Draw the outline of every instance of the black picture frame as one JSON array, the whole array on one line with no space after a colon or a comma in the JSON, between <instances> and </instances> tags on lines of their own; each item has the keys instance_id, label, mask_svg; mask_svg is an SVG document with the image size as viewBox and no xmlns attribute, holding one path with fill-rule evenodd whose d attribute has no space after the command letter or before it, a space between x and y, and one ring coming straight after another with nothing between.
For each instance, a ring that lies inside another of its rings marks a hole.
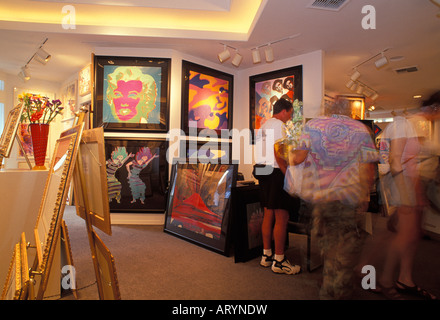
<instances>
[{"instance_id":1,"label":"black picture frame","mask_svg":"<svg viewBox=\"0 0 440 320\"><path fill-rule=\"evenodd\" d=\"M231 212L231 191L236 182L237 165L227 164L215 164L203 163L189 164L177 163L172 166L168 199L165 217L164 232L168 233L226 256L229 255L231 236L230 230Z\"/></svg>"},{"instance_id":2,"label":"black picture frame","mask_svg":"<svg viewBox=\"0 0 440 320\"><path fill-rule=\"evenodd\" d=\"M302 65L300 65L256 75L249 77L250 102L249 109L249 126L251 135L250 140L253 144L255 141L255 131L259 129L266 119L269 119L272 115L272 106L277 99L284 98L292 102L294 106L294 112L292 121L296 122L302 120L303 84L303 70ZM293 90L286 89L287 80L293 76ZM278 86L279 91L274 89L277 84L281 84L281 88ZM299 116L302 119L294 119Z\"/></svg>"},{"instance_id":3,"label":"black picture frame","mask_svg":"<svg viewBox=\"0 0 440 320\"><path fill-rule=\"evenodd\" d=\"M264 208L261 206L259 194L259 186L254 184L253 185L237 186L232 191L233 220L234 248L234 260L236 263L241 262L246 262L262 255L263 249L263 243L261 231L261 227L264 213Z\"/></svg>"},{"instance_id":4,"label":"black picture frame","mask_svg":"<svg viewBox=\"0 0 440 320\"><path fill-rule=\"evenodd\" d=\"M105 131L135 131L158 132L169 132L169 112L171 59L167 58L128 57L106 56L94 56L94 80L93 103L93 127L103 126ZM141 111L136 113L122 106L130 103L137 104L136 111ZM118 100L118 107L115 106L114 100ZM123 81L121 86L118 81Z\"/></svg>"},{"instance_id":5,"label":"black picture frame","mask_svg":"<svg viewBox=\"0 0 440 320\"><path fill-rule=\"evenodd\" d=\"M166 158L166 154L168 147L168 142L166 139L154 138L121 138L105 137L105 156L106 162L110 212L117 213L164 213L166 208L168 179L168 163ZM140 160L144 156L151 160L147 165L133 162L136 158L138 151ZM114 164L110 165L110 160L114 151L113 157L119 156L123 163ZM149 148L151 156L148 155L148 151L144 150L143 154L140 152L143 147ZM129 169L132 174L129 176Z\"/></svg>"},{"instance_id":6,"label":"black picture frame","mask_svg":"<svg viewBox=\"0 0 440 320\"><path fill-rule=\"evenodd\" d=\"M210 68L187 61L182 60L182 91L181 128L187 136L193 135L198 135L201 130L208 130L214 132L220 139L222 130L226 129L229 137L229 132L232 128L233 114L233 99L234 79L233 75ZM195 91L196 87L200 89L200 94L195 93L190 94L191 90ZM190 127L190 121L197 122L197 127ZM207 86L214 84L212 88ZM200 105L194 108L192 106Z\"/></svg>"}]
</instances>

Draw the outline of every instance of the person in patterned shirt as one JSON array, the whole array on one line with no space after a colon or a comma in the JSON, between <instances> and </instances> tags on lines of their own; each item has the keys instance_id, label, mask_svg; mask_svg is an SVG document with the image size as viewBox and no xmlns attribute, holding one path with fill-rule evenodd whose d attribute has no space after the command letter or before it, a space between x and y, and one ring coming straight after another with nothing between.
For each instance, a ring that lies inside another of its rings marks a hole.
<instances>
[{"instance_id":1,"label":"person in patterned shirt","mask_svg":"<svg viewBox=\"0 0 440 320\"><path fill-rule=\"evenodd\" d=\"M307 122L301 135L299 148L294 155L294 164L304 163L302 187L302 197L312 208L312 233L318 240L324 260L322 284L320 290L320 299L347 299L351 297L353 289L353 270L363 242L360 234L358 209L362 206L368 205L370 188L374 181L374 165L379 159L378 152L367 127L362 123L349 117L351 111L348 101L338 100L332 105L325 108L325 116L316 118Z\"/></svg>"}]
</instances>

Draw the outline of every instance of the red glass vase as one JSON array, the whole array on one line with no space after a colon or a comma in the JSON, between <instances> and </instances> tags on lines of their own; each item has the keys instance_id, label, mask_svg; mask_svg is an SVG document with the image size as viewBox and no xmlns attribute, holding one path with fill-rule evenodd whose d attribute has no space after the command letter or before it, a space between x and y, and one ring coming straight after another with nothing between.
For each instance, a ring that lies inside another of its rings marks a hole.
<instances>
[{"instance_id":1,"label":"red glass vase","mask_svg":"<svg viewBox=\"0 0 440 320\"><path fill-rule=\"evenodd\" d=\"M35 165L31 170L46 170L45 163L46 154L49 130L49 124L41 124L35 123L30 125L31 136L33 147Z\"/></svg>"}]
</instances>

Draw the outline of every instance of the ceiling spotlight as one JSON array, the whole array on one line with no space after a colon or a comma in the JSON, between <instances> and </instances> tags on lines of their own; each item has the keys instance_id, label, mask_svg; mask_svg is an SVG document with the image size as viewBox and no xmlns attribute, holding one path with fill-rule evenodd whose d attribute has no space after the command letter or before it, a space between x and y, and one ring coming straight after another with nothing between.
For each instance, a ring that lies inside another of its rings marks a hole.
<instances>
[{"instance_id":1,"label":"ceiling spotlight","mask_svg":"<svg viewBox=\"0 0 440 320\"><path fill-rule=\"evenodd\" d=\"M39 48L34 57L36 60L44 65L50 60L51 56L51 55L44 50L45 49Z\"/></svg>"},{"instance_id":2,"label":"ceiling spotlight","mask_svg":"<svg viewBox=\"0 0 440 320\"><path fill-rule=\"evenodd\" d=\"M224 48L224 52L223 50L222 52L218 54L218 58L221 63L222 63L228 59L230 58L230 53L225 44Z\"/></svg>"},{"instance_id":3,"label":"ceiling spotlight","mask_svg":"<svg viewBox=\"0 0 440 320\"><path fill-rule=\"evenodd\" d=\"M379 60L375 61L376 68L378 68L378 69L386 65L387 63L388 65L388 60L384 55L382 51L382 56Z\"/></svg>"},{"instance_id":4,"label":"ceiling spotlight","mask_svg":"<svg viewBox=\"0 0 440 320\"><path fill-rule=\"evenodd\" d=\"M375 110L375 106L373 105L369 107L368 110L370 111L374 111Z\"/></svg>"},{"instance_id":5,"label":"ceiling spotlight","mask_svg":"<svg viewBox=\"0 0 440 320\"><path fill-rule=\"evenodd\" d=\"M354 81L358 80L361 75L357 70L352 74L351 79L353 81Z\"/></svg>"},{"instance_id":6,"label":"ceiling spotlight","mask_svg":"<svg viewBox=\"0 0 440 320\"><path fill-rule=\"evenodd\" d=\"M239 54L238 51L237 51L233 58L231 62L234 66L238 67L241 63L243 58L242 55Z\"/></svg>"},{"instance_id":7,"label":"ceiling spotlight","mask_svg":"<svg viewBox=\"0 0 440 320\"><path fill-rule=\"evenodd\" d=\"M252 51L252 55L253 63L256 64L261 62L261 58L260 53L258 48L257 48L253 50Z\"/></svg>"},{"instance_id":8,"label":"ceiling spotlight","mask_svg":"<svg viewBox=\"0 0 440 320\"><path fill-rule=\"evenodd\" d=\"M267 62L269 63L274 61L274 56L272 47L269 45L268 45L265 50L266 63Z\"/></svg>"},{"instance_id":9,"label":"ceiling spotlight","mask_svg":"<svg viewBox=\"0 0 440 320\"><path fill-rule=\"evenodd\" d=\"M356 83L352 80L349 80L346 85L347 88L350 89L351 89L351 87Z\"/></svg>"},{"instance_id":10,"label":"ceiling spotlight","mask_svg":"<svg viewBox=\"0 0 440 320\"><path fill-rule=\"evenodd\" d=\"M31 77L26 67L22 67L21 70L18 75L23 81L27 81L30 80Z\"/></svg>"},{"instance_id":11,"label":"ceiling spotlight","mask_svg":"<svg viewBox=\"0 0 440 320\"><path fill-rule=\"evenodd\" d=\"M379 96L378 93L374 93L371 97L371 98L374 102Z\"/></svg>"},{"instance_id":12,"label":"ceiling spotlight","mask_svg":"<svg viewBox=\"0 0 440 320\"><path fill-rule=\"evenodd\" d=\"M360 85L359 85L356 92L358 94L362 94L364 90L364 87Z\"/></svg>"}]
</instances>

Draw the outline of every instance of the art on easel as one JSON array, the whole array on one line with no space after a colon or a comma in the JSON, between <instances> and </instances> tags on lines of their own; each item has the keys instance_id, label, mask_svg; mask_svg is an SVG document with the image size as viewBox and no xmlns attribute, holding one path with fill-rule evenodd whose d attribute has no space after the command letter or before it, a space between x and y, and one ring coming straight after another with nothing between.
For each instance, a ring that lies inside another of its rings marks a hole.
<instances>
[{"instance_id":1,"label":"art on easel","mask_svg":"<svg viewBox=\"0 0 440 320\"><path fill-rule=\"evenodd\" d=\"M104 146L104 132L102 127L84 131L82 140L79 149L78 160L75 167L74 180L74 187L75 203L77 210L77 214L85 220L98 289L99 296L101 300L119 300L120 297L114 258L103 242L95 233L92 226L94 226L111 236L111 226L108 193L106 165Z\"/></svg>"},{"instance_id":2,"label":"art on easel","mask_svg":"<svg viewBox=\"0 0 440 320\"><path fill-rule=\"evenodd\" d=\"M3 158L9 158L13 144L15 138L25 158L30 169L32 169L32 166L29 160L21 142L17 134L18 129L23 111L24 107L23 102L14 108L9 112L7 120L3 131L0 140L0 166L1 166Z\"/></svg>"},{"instance_id":3,"label":"art on easel","mask_svg":"<svg viewBox=\"0 0 440 320\"><path fill-rule=\"evenodd\" d=\"M84 131L83 134L79 154L83 168L83 172L84 182L88 197L84 199L82 190L80 173L77 165L74 170L74 180L75 204L77 213L81 218L86 219L86 212L89 212L92 225L111 236L111 225L109 204L105 153L104 146L104 132L102 127L93 129ZM86 211L86 206L89 209Z\"/></svg>"},{"instance_id":4,"label":"art on easel","mask_svg":"<svg viewBox=\"0 0 440 320\"><path fill-rule=\"evenodd\" d=\"M37 254L35 262L31 273L35 281L35 285L36 299L43 299L48 282L57 242L60 235L63 214L69 189L71 179L76 160L83 129L83 123L67 130L68 134L62 133L60 138L56 142L55 149L50 166L36 225L34 231Z\"/></svg>"},{"instance_id":5,"label":"art on easel","mask_svg":"<svg viewBox=\"0 0 440 320\"><path fill-rule=\"evenodd\" d=\"M20 240L15 246L11 261L9 267L7 276L2 292L1 296L1 300L21 300L26 299L28 292L30 283L29 272L29 268L27 256L27 246L24 232L23 232Z\"/></svg>"},{"instance_id":6,"label":"art on easel","mask_svg":"<svg viewBox=\"0 0 440 320\"><path fill-rule=\"evenodd\" d=\"M98 270L99 280L98 283L102 284L99 288L99 295L101 300L119 300L121 299L118 282L115 265L115 261L113 256L109 250L102 241L96 233L92 230L92 237L94 245L94 249L96 254L96 259Z\"/></svg>"}]
</instances>

